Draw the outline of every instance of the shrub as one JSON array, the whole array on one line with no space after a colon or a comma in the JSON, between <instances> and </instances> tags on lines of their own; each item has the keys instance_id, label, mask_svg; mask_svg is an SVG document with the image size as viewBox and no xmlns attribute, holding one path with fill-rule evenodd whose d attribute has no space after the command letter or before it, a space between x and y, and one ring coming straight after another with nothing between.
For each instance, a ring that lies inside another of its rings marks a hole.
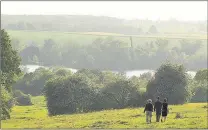
<instances>
[{"instance_id":1,"label":"shrub","mask_svg":"<svg viewBox=\"0 0 208 130\"><path fill-rule=\"evenodd\" d=\"M5 88L6 87L2 87L1 90L1 120L9 119L10 117L10 113L11 105L10 107L9 102L12 98L12 97L9 93Z\"/></svg>"},{"instance_id":2,"label":"shrub","mask_svg":"<svg viewBox=\"0 0 208 130\"><path fill-rule=\"evenodd\" d=\"M110 73L95 71L86 70L82 70L72 75L67 77L61 76L57 76L47 82L45 86L45 94L47 101L47 105L50 116L51 115L63 114L81 112L86 112L98 110L117 108L132 107L141 105L142 100L142 95L139 93L137 84L132 80L127 79L120 75ZM110 81L106 82L107 79L111 79Z\"/></svg>"},{"instance_id":3,"label":"shrub","mask_svg":"<svg viewBox=\"0 0 208 130\"><path fill-rule=\"evenodd\" d=\"M24 94L24 93L19 90L15 90L14 94L15 100L17 104L17 105L21 106L25 106L32 105L31 96L29 95Z\"/></svg>"},{"instance_id":4,"label":"shrub","mask_svg":"<svg viewBox=\"0 0 208 130\"><path fill-rule=\"evenodd\" d=\"M18 82L13 85L13 87L15 90L19 90L26 94L31 94L33 96L38 96L42 94L44 86L47 80L53 77L55 75L52 72L43 68L41 68L37 69L35 72L31 73L28 73L23 76Z\"/></svg>"},{"instance_id":5,"label":"shrub","mask_svg":"<svg viewBox=\"0 0 208 130\"><path fill-rule=\"evenodd\" d=\"M61 114L79 112L84 112L89 111L89 108L92 103L91 97L92 99L94 96L92 92L92 88L90 82L85 79L84 77L80 76L70 76L68 77L57 77L53 79L50 80L46 83L45 94L47 101L47 105L49 112L50 115L54 115Z\"/></svg>"}]
</instances>

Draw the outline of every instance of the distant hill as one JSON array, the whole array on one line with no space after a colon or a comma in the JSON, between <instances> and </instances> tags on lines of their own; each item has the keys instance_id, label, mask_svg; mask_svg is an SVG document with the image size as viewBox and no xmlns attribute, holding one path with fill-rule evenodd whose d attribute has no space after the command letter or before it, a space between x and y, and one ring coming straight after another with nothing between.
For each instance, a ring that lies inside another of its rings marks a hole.
<instances>
[{"instance_id":1,"label":"distant hill","mask_svg":"<svg viewBox=\"0 0 208 130\"><path fill-rule=\"evenodd\" d=\"M100 16L78 15L1 15L1 27L8 30L25 30L48 31L52 31L75 32L101 32L116 33L132 35L147 34L157 33L170 34L175 33L202 34L206 33L207 29L207 21L193 22L183 22L175 20L162 21L140 20L127 20L110 17Z\"/></svg>"}]
</instances>

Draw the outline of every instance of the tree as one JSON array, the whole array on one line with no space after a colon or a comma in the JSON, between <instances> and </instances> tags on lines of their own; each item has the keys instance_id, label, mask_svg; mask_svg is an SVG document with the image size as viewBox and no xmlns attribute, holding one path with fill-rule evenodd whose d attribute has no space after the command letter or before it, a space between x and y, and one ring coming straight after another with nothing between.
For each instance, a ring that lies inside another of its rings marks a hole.
<instances>
[{"instance_id":1,"label":"tree","mask_svg":"<svg viewBox=\"0 0 208 130\"><path fill-rule=\"evenodd\" d=\"M9 106L8 101L9 100L11 99L11 95L12 91L11 86L15 81L15 76L20 74L21 71L19 67L20 65L20 57L18 56L16 51L12 49L11 42L9 36L5 30L1 30L1 69L0 73L1 79L1 84L3 81L3 87L1 92L2 102L3 106L1 106L1 117L4 117L0 119L2 120L3 119L9 118L9 112L11 107Z\"/></svg>"},{"instance_id":2,"label":"tree","mask_svg":"<svg viewBox=\"0 0 208 130\"><path fill-rule=\"evenodd\" d=\"M193 95L191 99L191 102L207 102L208 100L207 94L208 90L208 69L202 69L198 71L197 72L193 80L193 84L191 84L191 87L193 87L192 94L193 92Z\"/></svg>"},{"instance_id":3,"label":"tree","mask_svg":"<svg viewBox=\"0 0 208 130\"><path fill-rule=\"evenodd\" d=\"M208 69L202 69L198 71L197 72L194 78L196 81L201 81L208 80Z\"/></svg>"},{"instance_id":4,"label":"tree","mask_svg":"<svg viewBox=\"0 0 208 130\"><path fill-rule=\"evenodd\" d=\"M144 73L140 75L140 79L151 80L152 76L152 73L151 72L148 72Z\"/></svg>"},{"instance_id":5,"label":"tree","mask_svg":"<svg viewBox=\"0 0 208 130\"><path fill-rule=\"evenodd\" d=\"M167 98L169 103L172 104L182 104L186 102L189 98L189 91L187 85L187 79L184 67L181 65L167 63L160 66L155 75L154 79L153 79L148 83L147 88L147 92L149 97L153 99L156 99L157 96L159 96L163 98Z\"/></svg>"},{"instance_id":6,"label":"tree","mask_svg":"<svg viewBox=\"0 0 208 130\"><path fill-rule=\"evenodd\" d=\"M27 73L23 76L13 85L13 89L15 90L19 90L26 94L31 94L33 96L40 96L43 92L44 86L47 81L48 80L53 77L54 77L54 73L53 73L49 70L43 68L39 68L34 71L36 72L31 73Z\"/></svg>"},{"instance_id":7,"label":"tree","mask_svg":"<svg viewBox=\"0 0 208 130\"><path fill-rule=\"evenodd\" d=\"M194 87L192 91L193 97L192 95L191 102L207 102L208 100L208 94L207 96L208 90L208 85L207 80L203 80L205 81L197 81L193 83Z\"/></svg>"},{"instance_id":8,"label":"tree","mask_svg":"<svg viewBox=\"0 0 208 130\"><path fill-rule=\"evenodd\" d=\"M33 62L34 59L36 63L37 62L38 62L40 55L40 49L37 47L33 45L31 45L27 47L20 52L20 55L22 59L22 63L25 64L29 63L32 64L29 62Z\"/></svg>"},{"instance_id":9,"label":"tree","mask_svg":"<svg viewBox=\"0 0 208 130\"><path fill-rule=\"evenodd\" d=\"M150 26L150 27L148 31L150 33L154 34L158 33L158 31L155 25L154 25Z\"/></svg>"},{"instance_id":10,"label":"tree","mask_svg":"<svg viewBox=\"0 0 208 130\"><path fill-rule=\"evenodd\" d=\"M136 102L139 97L139 94L136 87L129 81L125 79L119 79L109 84L101 90L101 91L105 98L105 107L109 109L110 108L124 108L128 106L135 106L140 102Z\"/></svg>"},{"instance_id":11,"label":"tree","mask_svg":"<svg viewBox=\"0 0 208 130\"><path fill-rule=\"evenodd\" d=\"M21 71L19 67L20 65L20 57L18 56L16 51L12 49L11 42L11 41L8 34L3 30L1 30L1 73L3 76L4 74L6 78L5 83L7 85L6 88L8 90L10 90L11 86L14 82L14 76L20 74Z\"/></svg>"}]
</instances>

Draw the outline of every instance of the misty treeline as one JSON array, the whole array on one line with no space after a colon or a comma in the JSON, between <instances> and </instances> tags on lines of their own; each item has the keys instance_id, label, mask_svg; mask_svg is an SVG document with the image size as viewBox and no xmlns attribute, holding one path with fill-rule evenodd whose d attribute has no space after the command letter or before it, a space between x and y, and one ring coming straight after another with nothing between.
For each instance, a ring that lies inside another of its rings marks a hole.
<instances>
[{"instance_id":1,"label":"misty treeline","mask_svg":"<svg viewBox=\"0 0 208 130\"><path fill-rule=\"evenodd\" d=\"M108 32L112 33L131 34L146 34L169 33L206 33L207 29L207 21L191 22L185 22L179 21L172 19L166 21L136 20L127 20L110 17L102 16L90 16L84 15L86 16L78 15L1 15L1 28L8 30L25 30L48 31L53 31L76 32Z\"/></svg>"},{"instance_id":2,"label":"misty treeline","mask_svg":"<svg viewBox=\"0 0 208 130\"><path fill-rule=\"evenodd\" d=\"M189 70L196 70L207 67L207 57L206 53L207 49L206 41L200 40L185 40L159 39L146 41L133 42L133 47L131 47L129 43L126 43L113 37L108 37L104 38L100 37L95 40L92 44L82 45L72 41L72 43L66 44L68 43L61 44L57 42L52 39L46 39L41 46L36 46L39 44L36 44L25 46L25 48L19 51L19 53L22 59L22 64L37 64L47 66L52 66L56 65L68 67L69 68L80 69L84 68L91 69L107 70L122 71L144 69L152 69L154 70L158 68L162 62L166 61L170 61L174 63L182 64ZM13 40L12 43L13 46L17 45L18 40Z\"/></svg>"},{"instance_id":3,"label":"misty treeline","mask_svg":"<svg viewBox=\"0 0 208 130\"><path fill-rule=\"evenodd\" d=\"M50 115L64 114L95 111L99 110L110 109L118 109L130 107L140 107L144 105L147 99L152 98L154 101L158 95L162 98L168 98L169 104L181 104L189 102L207 102L207 93L208 89L207 82L207 69L203 69L198 71L196 75L193 79L187 74L185 68L181 65L173 64L169 63L165 63L160 66L153 77L150 73L144 73L139 77L135 77L127 78L125 74L119 73L115 73L108 71L93 70L85 69L81 69L74 73L69 70L62 68L57 67L57 68L52 67L48 69L40 68L34 72L23 75L13 87L14 91L19 90L26 94L31 94L32 96L45 95L47 103L48 110Z\"/></svg>"}]
</instances>

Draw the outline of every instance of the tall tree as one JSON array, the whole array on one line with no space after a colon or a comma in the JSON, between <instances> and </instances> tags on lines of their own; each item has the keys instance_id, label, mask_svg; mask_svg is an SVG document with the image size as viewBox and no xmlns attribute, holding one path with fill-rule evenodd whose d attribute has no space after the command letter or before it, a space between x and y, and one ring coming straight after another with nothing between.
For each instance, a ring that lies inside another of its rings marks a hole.
<instances>
[{"instance_id":1,"label":"tall tree","mask_svg":"<svg viewBox=\"0 0 208 130\"><path fill-rule=\"evenodd\" d=\"M182 104L185 102L186 102L190 95L187 84L187 79L186 75L185 70L182 65L173 64L167 63L169 64L163 64L157 71L153 80L148 83L147 88L147 92L150 98L156 99L157 96L159 96L163 98L168 98L168 102L171 104Z\"/></svg>"},{"instance_id":2,"label":"tall tree","mask_svg":"<svg viewBox=\"0 0 208 130\"><path fill-rule=\"evenodd\" d=\"M20 74L21 71L19 67L20 63L20 57L18 56L16 51L12 49L11 42L9 36L5 30L1 30L1 72L0 70L1 82L2 86L0 87L2 88L1 95L2 100L1 105L1 117L6 118L10 117L9 116L8 109L9 111L10 107L8 103L8 101L11 97L10 98L12 91L11 86L14 82L16 80L14 80L16 75Z\"/></svg>"}]
</instances>

